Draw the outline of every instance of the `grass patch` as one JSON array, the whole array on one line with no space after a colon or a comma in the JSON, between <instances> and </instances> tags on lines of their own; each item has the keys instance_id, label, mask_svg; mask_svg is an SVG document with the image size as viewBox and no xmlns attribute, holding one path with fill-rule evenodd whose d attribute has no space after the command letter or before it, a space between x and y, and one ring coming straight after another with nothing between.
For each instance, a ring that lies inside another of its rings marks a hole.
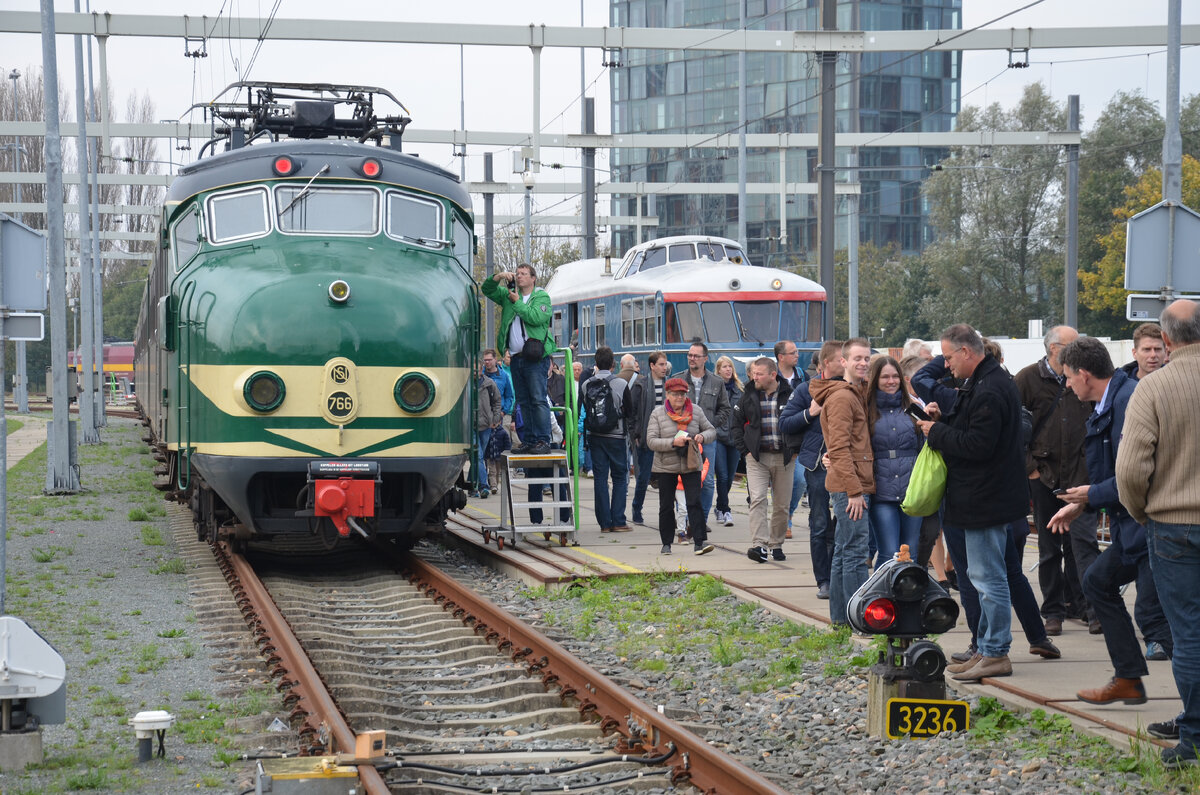
<instances>
[{"instance_id":1,"label":"grass patch","mask_svg":"<svg viewBox=\"0 0 1200 795\"><path fill-rule=\"evenodd\" d=\"M179 558L173 558L163 561L158 565L151 569L151 573L156 574L185 574L186 568L183 560Z\"/></svg>"},{"instance_id":2,"label":"grass patch","mask_svg":"<svg viewBox=\"0 0 1200 795\"><path fill-rule=\"evenodd\" d=\"M141 522L146 521L150 518L144 509L140 508L132 508L128 514L128 520L135 522Z\"/></svg>"},{"instance_id":3,"label":"grass patch","mask_svg":"<svg viewBox=\"0 0 1200 795\"><path fill-rule=\"evenodd\" d=\"M142 543L147 546L162 546L165 544L161 531L156 527L148 525L141 528L140 532Z\"/></svg>"}]
</instances>

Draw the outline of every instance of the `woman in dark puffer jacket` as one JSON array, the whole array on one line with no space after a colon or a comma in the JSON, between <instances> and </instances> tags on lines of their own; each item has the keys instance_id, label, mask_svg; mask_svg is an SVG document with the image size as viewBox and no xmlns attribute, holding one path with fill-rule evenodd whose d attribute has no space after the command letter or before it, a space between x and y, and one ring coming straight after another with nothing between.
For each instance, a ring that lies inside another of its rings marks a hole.
<instances>
[{"instance_id":1,"label":"woman in dark puffer jacket","mask_svg":"<svg viewBox=\"0 0 1200 795\"><path fill-rule=\"evenodd\" d=\"M891 356L881 356L873 362L869 373L867 395L867 411L874 457L875 494L870 501L870 522L879 550L877 564L888 560L906 543L915 558L918 549L922 518L909 516L900 510L914 465L924 440L922 434L905 410L911 401L903 382L899 364Z\"/></svg>"}]
</instances>

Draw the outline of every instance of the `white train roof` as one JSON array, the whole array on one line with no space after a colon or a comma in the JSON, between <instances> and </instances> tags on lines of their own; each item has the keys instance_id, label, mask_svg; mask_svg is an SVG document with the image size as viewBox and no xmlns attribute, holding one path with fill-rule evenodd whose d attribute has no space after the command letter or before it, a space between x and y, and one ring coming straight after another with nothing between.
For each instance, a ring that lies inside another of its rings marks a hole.
<instances>
[{"instance_id":1,"label":"white train roof","mask_svg":"<svg viewBox=\"0 0 1200 795\"><path fill-rule=\"evenodd\" d=\"M653 295L661 291L668 300L762 300L825 300L825 290L819 283L784 270L749 265L736 241L710 236L679 236L658 239L632 248L620 262L613 260L607 270L604 257L567 263L558 267L546 288L554 304L569 303L612 295ZM697 243L710 251L727 247L736 250L735 261L724 257L717 262L703 255L664 262L631 274L627 273L636 255L641 252Z\"/></svg>"}]
</instances>

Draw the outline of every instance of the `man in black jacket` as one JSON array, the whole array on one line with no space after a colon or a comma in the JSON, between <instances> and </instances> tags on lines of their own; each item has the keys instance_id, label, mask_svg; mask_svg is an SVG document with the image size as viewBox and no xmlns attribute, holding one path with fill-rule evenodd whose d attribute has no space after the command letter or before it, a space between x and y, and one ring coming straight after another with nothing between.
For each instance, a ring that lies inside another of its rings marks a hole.
<instances>
[{"instance_id":1,"label":"man in black jacket","mask_svg":"<svg viewBox=\"0 0 1200 795\"><path fill-rule=\"evenodd\" d=\"M769 556L779 562L787 559L782 547L787 527L787 511L793 479L793 451L785 444L778 420L791 394L790 386L777 379L777 365L771 358L761 357L753 362L748 370L751 380L734 409L730 425L730 440L746 457L746 478L750 501L750 524L752 532L752 545L748 551L748 558L764 564ZM768 519L768 491L773 492L774 502Z\"/></svg>"},{"instance_id":2,"label":"man in black jacket","mask_svg":"<svg viewBox=\"0 0 1200 795\"><path fill-rule=\"evenodd\" d=\"M961 681L976 681L984 677L1007 676L1013 672L1008 654L1011 643L1011 607L1005 564L1006 524L1024 518L1028 501L1021 427L1020 396L1008 373L993 356L986 354L981 336L968 324L957 324L946 329L941 336L942 355L954 377L966 380L948 417L918 423L932 447L943 454L947 468L944 525L964 528L970 577L980 594L982 612L978 628L978 653L971 664L952 678Z\"/></svg>"}]
</instances>

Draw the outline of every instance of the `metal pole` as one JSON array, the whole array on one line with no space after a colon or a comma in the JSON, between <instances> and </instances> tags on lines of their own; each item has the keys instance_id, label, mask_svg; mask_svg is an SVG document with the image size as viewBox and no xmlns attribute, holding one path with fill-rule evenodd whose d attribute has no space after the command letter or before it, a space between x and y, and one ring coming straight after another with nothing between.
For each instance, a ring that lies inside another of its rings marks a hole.
<instances>
[{"instance_id":1,"label":"metal pole","mask_svg":"<svg viewBox=\"0 0 1200 795\"><path fill-rule=\"evenodd\" d=\"M1182 142L1180 128L1180 57L1181 35L1181 0L1169 0L1168 10L1167 80L1165 101L1166 109L1166 127L1163 146L1162 188L1163 198L1168 208L1168 228L1166 262L1166 283L1162 289L1164 303L1175 297L1174 285L1176 220L1177 207L1182 204Z\"/></svg>"},{"instance_id":2,"label":"metal pole","mask_svg":"<svg viewBox=\"0 0 1200 795\"><path fill-rule=\"evenodd\" d=\"M95 424L95 413L91 410L98 369L102 372L102 364L98 368L92 343L92 327L90 323L92 304L87 299L93 290L94 251L91 251L88 168L88 147L86 121L86 96L84 75L82 34L74 37L76 89L76 113L78 126L77 155L79 174L79 233L80 295L86 299L81 302L84 314L83 349L76 362L82 377L83 391L78 402L82 441L85 445L99 443L99 437ZM75 13L80 13L81 0L75 0Z\"/></svg>"},{"instance_id":3,"label":"metal pole","mask_svg":"<svg viewBox=\"0 0 1200 795\"><path fill-rule=\"evenodd\" d=\"M779 240L779 252L782 257L786 257L787 241L787 229L786 224L787 220L786 189L787 182L786 175L786 158L787 150L781 143L779 150L779 171L780 177L779 210L780 227Z\"/></svg>"},{"instance_id":4,"label":"metal pole","mask_svg":"<svg viewBox=\"0 0 1200 795\"><path fill-rule=\"evenodd\" d=\"M103 319L104 315L103 298L103 281L104 271L100 235L99 207L100 195L98 178L99 164L98 142L91 140L89 146L92 188L91 192L92 244L95 266L95 283L94 320L96 352L96 361L100 363L98 371L101 375L101 387L95 394L95 427L100 428L108 426L105 408L105 392L103 388ZM87 57L89 81L89 100L88 115L89 121L95 121L94 115L97 107L94 79L92 69L91 38L87 39ZM101 101L100 106L106 105L107 100L106 95ZM102 74L102 86L106 86L106 81Z\"/></svg>"},{"instance_id":5,"label":"metal pole","mask_svg":"<svg viewBox=\"0 0 1200 795\"><path fill-rule=\"evenodd\" d=\"M743 247L743 251L748 251L747 230L747 198L746 191L747 169L746 132L747 116L746 77L746 53L743 49L738 55L739 81L738 101L739 105L739 114L738 118L739 128L738 159L737 169L739 189L738 198L738 241ZM746 0L739 2L739 27L743 32L746 27Z\"/></svg>"},{"instance_id":6,"label":"metal pole","mask_svg":"<svg viewBox=\"0 0 1200 795\"><path fill-rule=\"evenodd\" d=\"M859 272L858 195L851 195L846 197L849 204L848 225L848 338L859 337ZM858 155L856 150L849 155L849 174L853 182L858 182Z\"/></svg>"},{"instance_id":7,"label":"metal pole","mask_svg":"<svg viewBox=\"0 0 1200 795\"><path fill-rule=\"evenodd\" d=\"M524 200L524 222L525 226L524 235L524 262L531 263L531 201L532 185L526 185ZM528 179L528 173L526 173L526 179Z\"/></svg>"},{"instance_id":8,"label":"metal pole","mask_svg":"<svg viewBox=\"0 0 1200 795\"><path fill-rule=\"evenodd\" d=\"M483 195L484 203L485 280L494 276L494 194L489 192ZM494 302L486 299L485 303L486 313L486 347L490 347L495 341L495 327ZM484 181L490 184L493 180L493 153L487 151L484 155Z\"/></svg>"},{"instance_id":9,"label":"metal pole","mask_svg":"<svg viewBox=\"0 0 1200 795\"><path fill-rule=\"evenodd\" d=\"M1077 295L1078 279L1078 233L1079 193L1079 144L1067 145L1066 238L1066 256L1064 282L1064 324L1074 328L1078 328L1078 299ZM1069 95L1068 100L1068 131L1079 132L1079 95Z\"/></svg>"},{"instance_id":10,"label":"metal pole","mask_svg":"<svg viewBox=\"0 0 1200 795\"><path fill-rule=\"evenodd\" d=\"M18 340L15 344L16 372L14 395L18 412L24 414L29 413L28 403L27 358L26 344L24 340ZM15 68L10 71L9 77L13 85L13 121L19 121L19 108L18 81L21 73ZM22 169L20 136L15 136L14 171L19 175ZM22 201L22 183L18 180L15 184L15 196L18 206ZM18 221L23 221L23 213L17 213L16 217ZM0 384L4 379L0 378Z\"/></svg>"},{"instance_id":11,"label":"metal pole","mask_svg":"<svg viewBox=\"0 0 1200 795\"><path fill-rule=\"evenodd\" d=\"M464 133L464 142L460 148L460 155L461 159L460 168L460 177L465 185L467 179L466 172L466 154L465 131L465 77L464 46L460 44L460 127Z\"/></svg>"},{"instance_id":12,"label":"metal pole","mask_svg":"<svg viewBox=\"0 0 1200 795\"><path fill-rule=\"evenodd\" d=\"M836 311L834 269L834 222L835 130L835 95L837 52L822 52L818 54L820 61L820 91L818 145L818 236L820 281L826 292L824 340L835 339L835 321ZM822 30L837 31L837 0L821 0Z\"/></svg>"},{"instance_id":13,"label":"metal pole","mask_svg":"<svg viewBox=\"0 0 1200 795\"><path fill-rule=\"evenodd\" d=\"M533 55L533 116L532 139L532 157L528 167L535 172L540 170L540 114L541 92L541 64L542 46L537 46L531 47Z\"/></svg>"},{"instance_id":14,"label":"metal pole","mask_svg":"<svg viewBox=\"0 0 1200 795\"><path fill-rule=\"evenodd\" d=\"M595 170L595 148L584 148L582 152L583 158L583 204L582 208L583 232L583 258L588 259L596 257L597 240L595 207L596 199ZM583 131L586 135L595 133L594 120L594 98L585 98L583 102L584 108L584 122Z\"/></svg>"},{"instance_id":15,"label":"metal pole","mask_svg":"<svg viewBox=\"0 0 1200 795\"><path fill-rule=\"evenodd\" d=\"M54 441L47 462L47 488L53 493L78 491L78 480L70 465L66 354L64 219L61 139L58 100L58 87L53 0L40 0L44 94L46 194L47 214L49 295L53 410L49 426Z\"/></svg>"},{"instance_id":16,"label":"metal pole","mask_svg":"<svg viewBox=\"0 0 1200 795\"><path fill-rule=\"evenodd\" d=\"M0 466L4 467L0 475L0 615L6 614L6 550L7 516L7 425L3 395L3 385L5 378L5 358L3 354L6 347L7 331L2 327L8 312L5 308L3 284L3 268L0 266ZM0 250L2 250L3 236L3 225L0 225Z\"/></svg>"}]
</instances>

